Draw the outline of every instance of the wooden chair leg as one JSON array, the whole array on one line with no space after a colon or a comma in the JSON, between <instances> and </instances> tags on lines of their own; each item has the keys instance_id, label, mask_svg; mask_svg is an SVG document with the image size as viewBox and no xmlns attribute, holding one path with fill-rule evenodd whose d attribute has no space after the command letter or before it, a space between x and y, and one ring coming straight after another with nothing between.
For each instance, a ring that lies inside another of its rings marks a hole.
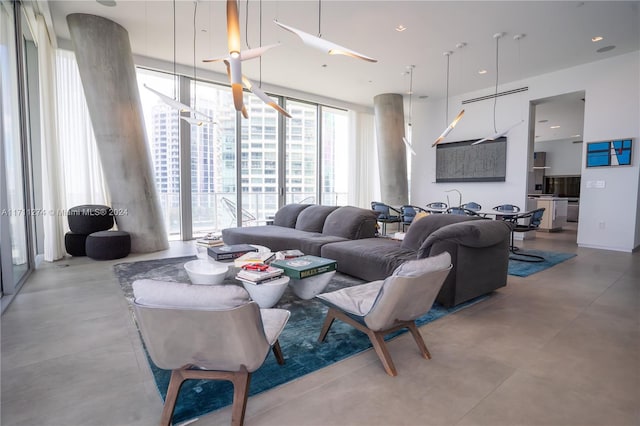
<instances>
[{"instance_id":1,"label":"wooden chair leg","mask_svg":"<svg viewBox=\"0 0 640 426\"><path fill-rule=\"evenodd\" d=\"M181 386L185 379L180 369L172 371L163 409L160 422L161 426L170 426L178 394Z\"/></svg>"},{"instance_id":2,"label":"wooden chair leg","mask_svg":"<svg viewBox=\"0 0 640 426\"><path fill-rule=\"evenodd\" d=\"M421 335L414 322L408 324L407 327L411 333L415 341L419 348L422 355L425 359L431 359L430 353Z\"/></svg>"},{"instance_id":3,"label":"wooden chair leg","mask_svg":"<svg viewBox=\"0 0 640 426\"><path fill-rule=\"evenodd\" d=\"M397 376L397 372L394 365L390 355L387 349L386 344L384 340L384 332L376 332L369 330L367 333L373 345L373 347L383 365L384 368L388 375L393 376L393 377Z\"/></svg>"},{"instance_id":4,"label":"wooden chair leg","mask_svg":"<svg viewBox=\"0 0 640 426\"><path fill-rule=\"evenodd\" d=\"M336 312L333 308L329 308L320 334L318 338L318 342L323 342L336 317L335 312Z\"/></svg>"},{"instance_id":5,"label":"wooden chair leg","mask_svg":"<svg viewBox=\"0 0 640 426\"><path fill-rule=\"evenodd\" d=\"M279 365L283 365L286 363L285 362L281 348L277 339L276 341L272 347L272 350Z\"/></svg>"},{"instance_id":6,"label":"wooden chair leg","mask_svg":"<svg viewBox=\"0 0 640 426\"><path fill-rule=\"evenodd\" d=\"M241 371L234 373L234 376L232 380L234 387L234 392L231 423L232 426L241 426L243 425L247 402L248 396L248 391L251 377L251 373L248 372L244 366Z\"/></svg>"}]
</instances>

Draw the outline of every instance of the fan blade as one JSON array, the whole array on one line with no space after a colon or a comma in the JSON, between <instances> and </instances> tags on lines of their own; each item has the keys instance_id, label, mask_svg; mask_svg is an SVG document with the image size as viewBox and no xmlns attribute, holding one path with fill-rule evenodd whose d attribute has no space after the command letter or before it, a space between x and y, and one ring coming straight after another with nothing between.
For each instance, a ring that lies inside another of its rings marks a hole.
<instances>
[{"instance_id":1,"label":"fan blade","mask_svg":"<svg viewBox=\"0 0 640 426\"><path fill-rule=\"evenodd\" d=\"M229 65L234 105L237 111L241 111L243 106L243 89L242 85L241 62L239 58L235 58L231 57L230 60L230 67Z\"/></svg>"},{"instance_id":2,"label":"fan blade","mask_svg":"<svg viewBox=\"0 0 640 426\"><path fill-rule=\"evenodd\" d=\"M347 48L297 29L274 20L274 23L282 28L295 34L302 40L304 44L322 51L331 55L339 54L371 62L376 62L378 60Z\"/></svg>"},{"instance_id":3,"label":"fan blade","mask_svg":"<svg viewBox=\"0 0 640 426\"><path fill-rule=\"evenodd\" d=\"M475 142L470 145L475 145L488 141L492 141L499 138L504 136L512 129L516 127L524 122L524 120L522 120L518 122L509 127L503 131L502 132L498 132L488 137L486 137Z\"/></svg>"},{"instance_id":4,"label":"fan blade","mask_svg":"<svg viewBox=\"0 0 640 426\"><path fill-rule=\"evenodd\" d=\"M176 100L161 93L151 88L144 84L143 86L150 91L156 95L164 102L171 107L178 110L180 112L189 112L200 115L208 119L207 121L213 122L213 118L186 105L177 101Z\"/></svg>"},{"instance_id":5,"label":"fan blade","mask_svg":"<svg viewBox=\"0 0 640 426\"><path fill-rule=\"evenodd\" d=\"M409 142L406 137L403 137L402 139L408 149L410 150L411 154L415 156L416 154L416 153L412 147L412 146Z\"/></svg>"}]
</instances>

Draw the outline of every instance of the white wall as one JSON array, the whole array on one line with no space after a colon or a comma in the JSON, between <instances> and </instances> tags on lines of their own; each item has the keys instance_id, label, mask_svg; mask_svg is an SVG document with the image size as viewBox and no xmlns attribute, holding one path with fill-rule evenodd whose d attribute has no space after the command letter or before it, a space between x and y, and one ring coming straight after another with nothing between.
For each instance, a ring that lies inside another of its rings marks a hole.
<instances>
[{"instance_id":1,"label":"white wall","mask_svg":"<svg viewBox=\"0 0 640 426\"><path fill-rule=\"evenodd\" d=\"M438 200L446 200L446 190L455 188L463 192L463 201L475 201L488 209L499 204L508 203L526 206L526 181L529 168L529 102L566 93L585 91L586 100L583 138L585 142L627 137L634 138L632 165L627 167L585 169L583 160L586 143L582 145L581 172L581 203L577 243L582 246L624 251L630 251L640 245L640 213L638 209L640 188L640 51L526 79L520 82L499 86L500 92L528 85L529 91L498 98L496 113L498 132L522 119L525 123L510 130L508 137L506 182L492 183L467 183L453 184L435 183L435 149L430 146L446 126L444 98L414 104L413 119L413 139L417 155L414 159L412 201L419 205ZM478 139L493 133L493 99L465 105L465 115L446 141ZM462 100L493 93L492 87L450 99L449 120L462 108ZM587 182L605 181L605 189L587 188Z\"/></svg>"},{"instance_id":2,"label":"white wall","mask_svg":"<svg viewBox=\"0 0 640 426\"><path fill-rule=\"evenodd\" d=\"M582 148L583 144L576 144L572 142L577 138L569 139L538 142L535 143L535 152L545 152L546 156L545 165L550 168L545 170L545 176L567 176L569 175L576 176L581 174L582 166Z\"/></svg>"}]
</instances>

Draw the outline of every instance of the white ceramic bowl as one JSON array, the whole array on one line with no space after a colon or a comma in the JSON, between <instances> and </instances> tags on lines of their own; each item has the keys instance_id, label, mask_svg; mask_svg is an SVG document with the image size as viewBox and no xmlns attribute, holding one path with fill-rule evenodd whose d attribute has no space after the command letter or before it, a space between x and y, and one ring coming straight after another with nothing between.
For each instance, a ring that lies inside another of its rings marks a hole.
<instances>
[{"instance_id":1,"label":"white ceramic bowl","mask_svg":"<svg viewBox=\"0 0 640 426\"><path fill-rule=\"evenodd\" d=\"M289 277L285 276L278 279L259 284L248 281L240 280L252 299L258 304L260 308L270 308L274 306L282 296L289 283Z\"/></svg>"},{"instance_id":2,"label":"white ceramic bowl","mask_svg":"<svg viewBox=\"0 0 640 426\"><path fill-rule=\"evenodd\" d=\"M192 283L192 284L213 285L222 284L227 274L228 266L223 266L219 264L210 262L205 260L198 259L185 263L184 267Z\"/></svg>"}]
</instances>

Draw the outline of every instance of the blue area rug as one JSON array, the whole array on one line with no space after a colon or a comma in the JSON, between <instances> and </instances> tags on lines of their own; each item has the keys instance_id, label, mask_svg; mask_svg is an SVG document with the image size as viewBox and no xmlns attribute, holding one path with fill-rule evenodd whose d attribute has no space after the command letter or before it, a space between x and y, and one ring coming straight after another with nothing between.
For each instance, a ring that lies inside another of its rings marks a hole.
<instances>
[{"instance_id":1,"label":"blue area rug","mask_svg":"<svg viewBox=\"0 0 640 426\"><path fill-rule=\"evenodd\" d=\"M278 365L272 352L270 352L263 366L252 374L249 396L253 396L371 348L369 340L366 335L338 320L335 321L324 343L318 343L317 339L328 308L316 300L300 300L288 288L276 307L289 310L291 314L289 321L279 339L286 365ZM233 387L229 381L215 381L189 380L182 385L178 398L173 419L175 424L209 413L232 403ZM168 259L126 263L115 265L114 269L125 294L129 301L133 300L131 283L137 279L145 278L183 282L189 282L183 267L184 263L196 257L184 257ZM429 312L417 321L418 325L422 325L469 306L490 297L484 296L453 308L448 309L436 304ZM159 391L164 401L170 377L170 371L158 369L147 355ZM325 291L332 291L341 288L360 284L364 281L345 275L337 273ZM401 331L385 337L387 341L403 332ZM420 355L416 347L416 356Z\"/></svg>"},{"instance_id":2,"label":"blue area rug","mask_svg":"<svg viewBox=\"0 0 640 426\"><path fill-rule=\"evenodd\" d=\"M526 277L554 266L571 258L577 255L573 253L568 253L544 251L527 249L522 251L524 252L544 257L545 261L537 263L527 262L509 259L508 274L513 276ZM513 255L517 257L517 252Z\"/></svg>"}]
</instances>

